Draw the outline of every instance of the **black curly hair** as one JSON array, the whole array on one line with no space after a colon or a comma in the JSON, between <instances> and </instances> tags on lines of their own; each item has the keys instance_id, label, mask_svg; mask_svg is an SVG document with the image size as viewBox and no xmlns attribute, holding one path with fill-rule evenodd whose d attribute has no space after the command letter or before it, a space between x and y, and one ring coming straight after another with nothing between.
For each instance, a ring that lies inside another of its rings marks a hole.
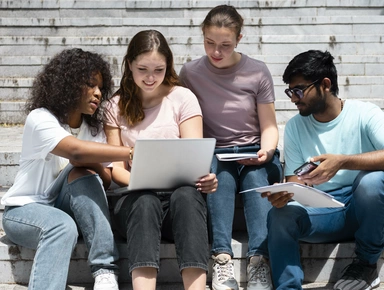
<instances>
[{"instance_id":1,"label":"black curly hair","mask_svg":"<svg viewBox=\"0 0 384 290\"><path fill-rule=\"evenodd\" d=\"M64 50L53 57L36 76L31 89L31 95L26 104L26 113L38 108L46 108L63 124L68 124L69 114L77 108L83 96L84 86L91 85L90 80L93 74L99 71L102 76L104 86L100 89L102 94L101 103L110 97L113 84L109 63L104 60L101 55L77 48ZM93 115L87 115L83 114L83 118L89 125L92 131L92 135L96 135L101 127L103 115L99 106Z\"/></svg>"}]
</instances>

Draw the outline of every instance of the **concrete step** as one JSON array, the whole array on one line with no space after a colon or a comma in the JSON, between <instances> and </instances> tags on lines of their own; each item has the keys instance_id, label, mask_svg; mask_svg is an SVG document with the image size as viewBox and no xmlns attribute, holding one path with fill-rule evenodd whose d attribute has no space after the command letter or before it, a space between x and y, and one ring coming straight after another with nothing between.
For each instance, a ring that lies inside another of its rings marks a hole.
<instances>
[{"instance_id":1,"label":"concrete step","mask_svg":"<svg viewBox=\"0 0 384 290\"><path fill-rule=\"evenodd\" d=\"M28 90L36 74L53 55L69 47L77 47L98 52L106 56L111 65L113 76L117 85L121 75L121 63L131 37L140 30L153 27L162 32L167 39L174 54L176 71L178 72L183 64L204 54L200 24L210 9L221 3L217 1L78 1L33 0L29 1L0 1L0 16L2 23L0 34L0 123L22 123L25 116L20 115L23 100L28 96ZM245 1L230 1L244 17L243 37L238 47L238 51L266 62L274 78L277 110L290 110L294 108L284 94L281 75L290 59L299 52L313 48L331 51L337 64L341 97L372 100L384 108L381 92L383 91L383 59L384 43L381 39L384 23L381 0L366 1L362 0L340 1L256 1ZM356 78L363 82L355 82Z\"/></svg>"},{"instance_id":2,"label":"concrete step","mask_svg":"<svg viewBox=\"0 0 384 290\"><path fill-rule=\"evenodd\" d=\"M302 257L301 261L305 272L305 283L320 283L322 284L333 283L339 278L342 271L352 260L354 256L354 243L330 244L309 244L303 243L301 246ZM29 276L35 251L17 246L9 241L2 231L0 233L0 267L2 270L2 274L0 278L0 284L18 284L25 285L28 281ZM68 279L68 284L92 284L93 280L87 262L87 251L82 240L80 240L75 249L71 261ZM158 283L182 283L178 270L174 245L169 243L163 242L160 249L161 255L161 265L158 277ZM246 261L245 256L247 249L247 235L243 232L236 232L232 241L232 246L234 251L235 273L236 279L241 283L246 283ZM117 246L121 256L119 262L121 272L119 280L122 284L131 282L127 269L127 255L125 243L122 239L117 236L116 238ZM380 278L384 282L384 270L382 266L384 260L383 255L379 261ZM211 282L211 266L208 275L207 283ZM212 259L209 264L212 265Z\"/></svg>"},{"instance_id":3,"label":"concrete step","mask_svg":"<svg viewBox=\"0 0 384 290\"><path fill-rule=\"evenodd\" d=\"M152 9L161 15L160 9L166 11L174 9L185 9L185 14L191 13L189 9L193 8L205 15L208 10L223 2L218 0L205 1L159 0L143 0L135 2L129 1L102 1L98 0L86 1L80 1L72 0L64 1L46 0L43 2L36 0L30 1L7 1L2 3L1 8L6 9L12 9L11 12L21 9L30 9L32 15L41 16L46 15L41 13L36 15L35 9L62 9L63 11L77 9L90 10L90 7L94 7L95 14L106 15L101 12L114 10L121 15L122 14L132 12L128 16L135 17L131 10L137 10L140 16L145 15L142 10ZM259 1L256 3L252 0L245 0L241 1L230 1L232 5L245 9L249 9L256 15L264 10L265 16L275 16L282 15L274 10L281 9L292 9L309 8L316 11L319 15L340 15L340 9L353 7L357 11L351 15L367 13L367 8L371 8L371 13L376 15L381 12L374 9L382 8L382 2L379 0L372 0L368 2L364 0L357 0L342 2L321 0L313 1ZM10 18L11 13L5 14ZM342 15L348 15L347 11ZM79 12L78 17L83 16ZM266 11L273 14L271 15L265 12ZM26 18L30 14L25 14Z\"/></svg>"},{"instance_id":4,"label":"concrete step","mask_svg":"<svg viewBox=\"0 0 384 290\"><path fill-rule=\"evenodd\" d=\"M367 57L358 65L355 63L336 64L339 70L339 83L340 95L346 95L350 98L359 98L359 96L352 92L345 94L346 87L350 90L361 88L365 89L370 88L367 92L367 98L381 98L378 93L370 90L372 88L377 88L377 86L382 86L384 79L384 71L380 69L384 63L384 57L379 58L379 57L370 56L368 61ZM0 94L1 103L0 104L0 110L3 102L18 102L24 101L30 96L28 91L31 87L33 82L33 77L27 77L20 75L12 77L0 76L0 88L4 89ZM273 75L273 79L277 101L290 101L284 93L286 87L281 78L281 73L285 68L288 62L282 62L280 63L271 63L267 64L269 69ZM370 70L370 75L357 75L347 76L353 66L358 71L365 70ZM121 75L119 74L113 77L114 86L114 90L118 90ZM20 94L16 94L12 91L18 89ZM30 64L26 64L19 67L20 71L24 68L21 68ZM35 69L37 70L41 69L41 65ZM184 62L179 64L181 67ZM376 64L370 63L376 61ZM257 55L255 58L260 59ZM293 105L291 109L295 108ZM11 66L15 65L9 64Z\"/></svg>"},{"instance_id":5,"label":"concrete step","mask_svg":"<svg viewBox=\"0 0 384 290\"><path fill-rule=\"evenodd\" d=\"M353 260L355 246L353 242L347 243L311 244L301 243L301 261L305 274L304 280L308 289L332 289L332 285L339 277L343 270ZM35 251L18 246L9 241L1 227L0 230L0 267L2 274L0 278L0 289L2 284L9 285L25 285L28 281ZM234 253L235 271L236 278L243 286L246 282L246 253L248 248L247 237L243 212L238 203L235 216L232 248ZM175 287L158 289L182 289L181 280L178 269L174 244L163 241L160 248L161 258L161 265L158 278L161 287ZM84 287L91 287L83 284L92 285L93 281L87 262L88 252L83 241L79 239L72 256L68 279L68 284ZM129 289L131 280L128 274L127 257L127 250L125 240L116 233L115 238L120 255L119 263L121 272L119 281ZM384 253L378 263L380 279L384 282ZM210 265L207 282L210 283L212 272L212 259ZM111 208L116 200L109 197ZM3 187L0 191L0 198L6 192ZM0 207L0 220L2 216L3 207Z\"/></svg>"},{"instance_id":6,"label":"concrete step","mask_svg":"<svg viewBox=\"0 0 384 290\"><path fill-rule=\"evenodd\" d=\"M145 26L158 28L167 38L175 57L175 68L178 73L183 63L204 55L200 23L211 8L222 3L214 1L80 1L33 0L29 1L0 1L2 25L0 44L0 123L23 123L25 118L22 113L24 102L36 72L56 53L65 48L74 46L104 54L109 59L116 85L120 81L122 56L131 37ZM301 51L316 48L331 51L336 60L339 76L340 96L344 98L369 100L384 108L383 89L383 43L380 37L383 29L382 0L320 1L259 1L248 0L231 2L245 18L244 36L239 46L239 51L266 62L274 78L276 97L277 118L282 137L284 122L296 113L295 108L284 95L281 75L290 59ZM354 257L354 243L332 244L302 244L301 246L303 266L305 270L306 289L331 289L343 269ZM35 251L13 245L5 236L0 223L0 289L25 289ZM21 146L22 126L2 126L0 130L0 198L12 183L17 172ZM72 256L68 289L92 289L92 279L86 262L87 252L81 239ZM183 289L178 271L173 244L161 243L162 262L158 289L176 290ZM245 289L245 279L247 240L241 210L237 208L235 223L236 232L232 243L235 254L236 275L241 284L241 289ZM121 253L121 289L132 289L127 275L125 242L117 236L117 244ZM382 256L378 264L381 269L384 260ZM384 269L380 271L380 277L384 281ZM206 289L210 289L210 271ZM0 222L4 208L0 206ZM283 143L281 137L279 149Z\"/></svg>"},{"instance_id":7,"label":"concrete step","mask_svg":"<svg viewBox=\"0 0 384 290\"><path fill-rule=\"evenodd\" d=\"M334 283L308 283L303 285L303 289L322 290L329 290L333 288ZM184 290L182 283L158 283L156 290ZM0 284L0 290L27 290L27 286L15 284L12 285L8 284ZM92 290L93 284L81 285L74 285L72 284L67 286L66 290ZM119 287L120 290L131 290L133 289L130 283L126 284L127 283L121 284L120 282ZM246 286L245 283L240 283L239 290L246 290ZM210 284L206 285L206 290L212 289ZM384 289L384 284L381 284L381 287L375 288L380 290Z\"/></svg>"},{"instance_id":8,"label":"concrete step","mask_svg":"<svg viewBox=\"0 0 384 290\"><path fill-rule=\"evenodd\" d=\"M159 283L156 288L156 290L183 290L184 288L182 284L183 283ZM27 286L19 284L0 284L0 290L27 290L28 288ZM93 284L72 284L71 282L71 284L67 286L66 290L92 290L93 288ZM131 285L131 283L119 283L119 289L122 290L131 290L133 289ZM212 288L208 285L207 284L206 290L208 290ZM240 287L240 290L246 289L244 287ZM329 288L325 288L323 289L327 289Z\"/></svg>"},{"instance_id":9,"label":"concrete step","mask_svg":"<svg viewBox=\"0 0 384 290\"><path fill-rule=\"evenodd\" d=\"M22 140L23 126L12 126L0 125L0 187L6 187L12 185L18 169L21 149Z\"/></svg>"},{"instance_id":10,"label":"concrete step","mask_svg":"<svg viewBox=\"0 0 384 290\"><path fill-rule=\"evenodd\" d=\"M303 285L303 289L322 290L328 290L333 289L334 283L308 283ZM184 290L182 283L173 284L169 283L161 283L157 286L156 290ZM0 284L0 290L27 290L27 286L19 285ZM67 286L66 290L92 290L93 284L83 285L74 285L72 284ZM124 284L126 283L118 285L120 290L132 290L131 284ZM245 283L241 283L239 289L240 290L246 290L246 286ZM375 288L380 290L384 289L384 284L381 284L379 288ZM206 290L212 289L210 285L206 285Z\"/></svg>"}]
</instances>

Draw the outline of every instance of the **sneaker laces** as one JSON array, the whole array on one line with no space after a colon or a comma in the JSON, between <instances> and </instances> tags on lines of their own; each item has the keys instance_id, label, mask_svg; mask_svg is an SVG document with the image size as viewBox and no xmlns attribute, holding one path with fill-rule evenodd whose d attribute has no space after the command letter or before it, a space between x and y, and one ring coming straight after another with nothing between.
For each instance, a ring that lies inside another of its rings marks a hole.
<instances>
[{"instance_id":1,"label":"sneaker laces","mask_svg":"<svg viewBox=\"0 0 384 290\"><path fill-rule=\"evenodd\" d=\"M249 282L257 282L258 279L261 283L268 283L267 275L269 266L261 259L258 264L250 264L250 269L248 273L249 276L248 279Z\"/></svg>"},{"instance_id":2,"label":"sneaker laces","mask_svg":"<svg viewBox=\"0 0 384 290\"><path fill-rule=\"evenodd\" d=\"M226 260L222 261L218 259L215 259L215 266L214 264L215 271L217 275L217 281L220 282L226 281L230 279L234 279L234 270L233 261L229 260Z\"/></svg>"}]
</instances>

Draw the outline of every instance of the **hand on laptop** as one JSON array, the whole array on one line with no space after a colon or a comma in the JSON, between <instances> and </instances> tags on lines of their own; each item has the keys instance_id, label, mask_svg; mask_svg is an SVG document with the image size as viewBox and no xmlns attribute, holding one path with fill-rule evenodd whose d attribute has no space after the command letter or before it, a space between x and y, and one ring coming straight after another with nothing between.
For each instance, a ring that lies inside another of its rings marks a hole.
<instances>
[{"instance_id":1,"label":"hand on laptop","mask_svg":"<svg viewBox=\"0 0 384 290\"><path fill-rule=\"evenodd\" d=\"M218 180L216 179L216 175L212 173L209 174L201 178L196 184L197 190L198 190L205 193L212 193L216 191L218 184Z\"/></svg>"}]
</instances>

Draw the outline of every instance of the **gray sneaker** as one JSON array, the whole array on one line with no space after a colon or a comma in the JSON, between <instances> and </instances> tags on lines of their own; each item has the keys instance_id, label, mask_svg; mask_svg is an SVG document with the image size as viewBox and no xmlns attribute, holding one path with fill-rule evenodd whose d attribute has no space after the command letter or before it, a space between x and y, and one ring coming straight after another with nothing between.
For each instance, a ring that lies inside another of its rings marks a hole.
<instances>
[{"instance_id":1,"label":"gray sneaker","mask_svg":"<svg viewBox=\"0 0 384 290\"><path fill-rule=\"evenodd\" d=\"M247 290L271 290L273 289L269 266L267 262L263 256L252 256L247 267Z\"/></svg>"},{"instance_id":2,"label":"gray sneaker","mask_svg":"<svg viewBox=\"0 0 384 290\"><path fill-rule=\"evenodd\" d=\"M212 290L238 290L238 284L235 278L234 267L233 261L231 259L230 255L226 254L220 254L212 257L214 261L213 265L212 286Z\"/></svg>"}]
</instances>

